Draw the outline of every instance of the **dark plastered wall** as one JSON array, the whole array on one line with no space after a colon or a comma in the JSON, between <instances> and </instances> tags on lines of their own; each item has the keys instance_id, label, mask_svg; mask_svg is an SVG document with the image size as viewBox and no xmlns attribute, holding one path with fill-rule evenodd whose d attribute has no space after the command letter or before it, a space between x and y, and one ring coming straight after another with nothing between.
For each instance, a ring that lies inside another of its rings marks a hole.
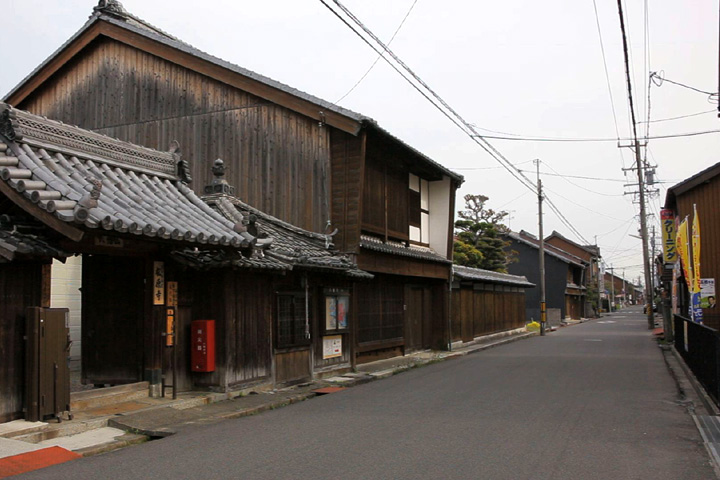
<instances>
[{"instance_id":1,"label":"dark plastered wall","mask_svg":"<svg viewBox=\"0 0 720 480\"><path fill-rule=\"evenodd\" d=\"M517 251L518 261L508 265L508 273L525 276L529 282L533 283L538 287L525 290L525 302L528 321L532 319L536 321L540 321L540 286L539 255L538 250L520 242L513 241L509 249ZM566 317L565 294L567 282L567 274L568 264L552 256L545 254L546 309L560 309L562 318Z\"/></svg>"}]
</instances>

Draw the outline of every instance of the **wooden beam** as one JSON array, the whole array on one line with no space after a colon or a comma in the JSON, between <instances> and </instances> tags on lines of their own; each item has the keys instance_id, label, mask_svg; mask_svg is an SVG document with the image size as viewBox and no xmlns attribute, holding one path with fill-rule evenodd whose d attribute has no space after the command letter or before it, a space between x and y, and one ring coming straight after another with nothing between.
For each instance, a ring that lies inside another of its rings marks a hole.
<instances>
[{"instance_id":1,"label":"wooden beam","mask_svg":"<svg viewBox=\"0 0 720 480\"><path fill-rule=\"evenodd\" d=\"M59 219L53 215L39 208L24 196L13 189L4 181L0 181L0 193L4 194L7 198L38 220L47 226L70 239L77 242L83 238L84 232Z\"/></svg>"}]
</instances>

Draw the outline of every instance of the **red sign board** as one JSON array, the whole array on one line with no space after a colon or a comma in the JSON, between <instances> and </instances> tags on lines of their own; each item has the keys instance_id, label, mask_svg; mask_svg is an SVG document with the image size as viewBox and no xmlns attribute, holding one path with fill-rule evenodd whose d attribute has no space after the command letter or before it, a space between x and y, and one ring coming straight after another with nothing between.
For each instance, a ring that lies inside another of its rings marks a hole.
<instances>
[{"instance_id":1,"label":"red sign board","mask_svg":"<svg viewBox=\"0 0 720 480\"><path fill-rule=\"evenodd\" d=\"M195 320L191 322L191 366L193 372L213 372L215 369L215 320Z\"/></svg>"}]
</instances>

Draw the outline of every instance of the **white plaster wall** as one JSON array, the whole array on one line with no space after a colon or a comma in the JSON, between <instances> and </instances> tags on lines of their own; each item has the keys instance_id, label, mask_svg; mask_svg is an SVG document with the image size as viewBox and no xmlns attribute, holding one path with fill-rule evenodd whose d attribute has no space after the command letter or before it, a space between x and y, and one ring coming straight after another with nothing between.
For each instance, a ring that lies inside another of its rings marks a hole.
<instances>
[{"instance_id":1,"label":"white plaster wall","mask_svg":"<svg viewBox=\"0 0 720 480\"><path fill-rule=\"evenodd\" d=\"M442 180L429 182L429 223L428 227L429 235L429 244L439 255L447 256L449 223L450 221L451 181L449 177L444 176Z\"/></svg>"},{"instance_id":2,"label":"white plaster wall","mask_svg":"<svg viewBox=\"0 0 720 480\"><path fill-rule=\"evenodd\" d=\"M64 264L56 260L53 262L51 280L51 308L68 308L71 340L72 344L70 354L71 368L79 367L81 352L81 294L80 290L82 275L82 256L69 257Z\"/></svg>"}]
</instances>

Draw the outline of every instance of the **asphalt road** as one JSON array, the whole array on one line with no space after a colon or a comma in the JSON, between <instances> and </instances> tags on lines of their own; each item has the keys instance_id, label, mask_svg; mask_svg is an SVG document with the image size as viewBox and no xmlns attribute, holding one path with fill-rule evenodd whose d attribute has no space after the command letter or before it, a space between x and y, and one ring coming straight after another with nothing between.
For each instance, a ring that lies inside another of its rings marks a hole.
<instances>
[{"instance_id":1,"label":"asphalt road","mask_svg":"<svg viewBox=\"0 0 720 480\"><path fill-rule=\"evenodd\" d=\"M698 432L685 408L678 404L677 389L638 309L566 328L553 333L414 370L386 379L255 416L192 429L162 440L37 471L15 478L184 479L248 478L253 479L556 479L601 479L706 480L716 478Z\"/></svg>"}]
</instances>

